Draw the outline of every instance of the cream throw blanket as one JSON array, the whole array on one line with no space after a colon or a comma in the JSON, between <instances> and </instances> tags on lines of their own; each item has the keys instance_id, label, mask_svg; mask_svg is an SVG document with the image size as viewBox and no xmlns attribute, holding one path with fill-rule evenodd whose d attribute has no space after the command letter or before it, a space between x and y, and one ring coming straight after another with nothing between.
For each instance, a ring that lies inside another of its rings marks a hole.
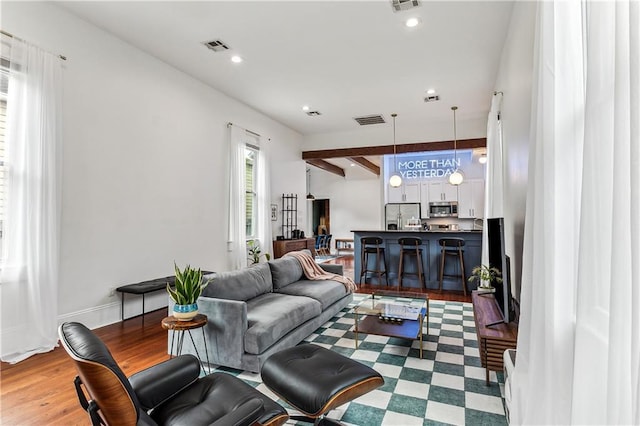
<instances>
[{"instance_id":1,"label":"cream throw blanket","mask_svg":"<svg viewBox=\"0 0 640 426\"><path fill-rule=\"evenodd\" d=\"M286 253L285 256L295 257L300 263L307 279L312 280L333 280L342 283L346 288L348 293L352 293L356 290L356 286L353 280L348 277L327 272L318 266L312 257L307 253L299 251Z\"/></svg>"}]
</instances>

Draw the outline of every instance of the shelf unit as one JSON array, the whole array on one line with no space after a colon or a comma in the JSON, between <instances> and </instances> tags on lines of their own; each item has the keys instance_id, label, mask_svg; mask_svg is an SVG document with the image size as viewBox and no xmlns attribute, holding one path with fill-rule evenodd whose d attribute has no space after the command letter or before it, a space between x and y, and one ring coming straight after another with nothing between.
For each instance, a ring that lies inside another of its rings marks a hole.
<instances>
[{"instance_id":1,"label":"shelf unit","mask_svg":"<svg viewBox=\"0 0 640 426\"><path fill-rule=\"evenodd\" d=\"M282 206L281 210L282 220L282 234L285 239L292 239L293 230L298 229L297 222L297 206L298 196L295 194L282 194Z\"/></svg>"}]
</instances>

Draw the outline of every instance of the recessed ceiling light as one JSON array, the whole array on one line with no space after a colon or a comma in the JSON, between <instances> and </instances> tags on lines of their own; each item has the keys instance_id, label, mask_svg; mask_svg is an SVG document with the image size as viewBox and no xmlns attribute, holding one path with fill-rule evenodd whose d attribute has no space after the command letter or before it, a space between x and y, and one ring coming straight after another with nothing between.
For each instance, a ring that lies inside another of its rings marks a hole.
<instances>
[{"instance_id":1,"label":"recessed ceiling light","mask_svg":"<svg viewBox=\"0 0 640 426\"><path fill-rule=\"evenodd\" d=\"M428 95L432 95L436 93L435 89L428 89L427 92Z\"/></svg>"},{"instance_id":2,"label":"recessed ceiling light","mask_svg":"<svg viewBox=\"0 0 640 426\"><path fill-rule=\"evenodd\" d=\"M355 167L355 163L350 163L351 168L352 167Z\"/></svg>"},{"instance_id":3,"label":"recessed ceiling light","mask_svg":"<svg viewBox=\"0 0 640 426\"><path fill-rule=\"evenodd\" d=\"M420 23L421 22L419 18L415 17L411 17L413 18L409 18L405 21L405 25L410 28L412 28L418 26Z\"/></svg>"},{"instance_id":4,"label":"recessed ceiling light","mask_svg":"<svg viewBox=\"0 0 640 426\"><path fill-rule=\"evenodd\" d=\"M302 110L306 112L307 111L309 111L310 107L308 105L304 105L302 108Z\"/></svg>"},{"instance_id":5,"label":"recessed ceiling light","mask_svg":"<svg viewBox=\"0 0 640 426\"><path fill-rule=\"evenodd\" d=\"M235 55L231 57L231 61L234 63L239 63L243 62L243 58L239 56Z\"/></svg>"},{"instance_id":6,"label":"recessed ceiling light","mask_svg":"<svg viewBox=\"0 0 640 426\"><path fill-rule=\"evenodd\" d=\"M487 158L486 154L482 154L478 159L478 162L481 164L486 164L487 162Z\"/></svg>"}]
</instances>

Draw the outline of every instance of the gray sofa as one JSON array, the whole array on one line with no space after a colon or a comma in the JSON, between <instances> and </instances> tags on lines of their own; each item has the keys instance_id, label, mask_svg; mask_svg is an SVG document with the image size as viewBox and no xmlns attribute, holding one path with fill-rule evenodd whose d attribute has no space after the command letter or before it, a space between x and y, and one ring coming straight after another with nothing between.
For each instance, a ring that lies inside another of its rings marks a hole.
<instances>
[{"instance_id":1,"label":"gray sofa","mask_svg":"<svg viewBox=\"0 0 640 426\"><path fill-rule=\"evenodd\" d=\"M205 289L198 301L199 312L208 316L208 323L205 332L210 363L259 373L262 364L269 356L282 349L295 346L351 302L353 298L342 283L333 280L321 281L310 281L305 278L299 261L292 257L285 257L239 270L208 275L214 279ZM192 333L198 352L205 358L202 334L197 330ZM319 265L326 271L342 275L342 265ZM195 353L189 339L185 339L183 352Z\"/></svg>"}]
</instances>

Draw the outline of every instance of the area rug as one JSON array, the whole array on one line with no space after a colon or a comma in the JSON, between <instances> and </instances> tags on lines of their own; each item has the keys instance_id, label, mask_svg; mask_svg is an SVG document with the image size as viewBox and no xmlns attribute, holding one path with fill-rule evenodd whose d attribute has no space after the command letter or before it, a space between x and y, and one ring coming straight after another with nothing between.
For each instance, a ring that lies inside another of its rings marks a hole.
<instances>
[{"instance_id":1,"label":"area rug","mask_svg":"<svg viewBox=\"0 0 640 426\"><path fill-rule=\"evenodd\" d=\"M473 316L473 306L469 303L429 300L430 311L428 333L423 344L423 359L419 358L418 343L400 339L358 333L359 349L355 350L354 320L351 307L367 295L355 294L353 304L342 311L307 338L307 342L323 346L370 366L382 374L385 380L385 385L329 413L329 417L350 425L368 426L389 425L399 426L452 424L457 425L506 425L502 396L503 388L502 373L490 372L491 386L485 385L485 371L481 366ZM218 368L241 378L273 399L279 400L261 381L260 375L226 368ZM296 411L279 399L292 415ZM291 425L302 424L290 421Z\"/></svg>"}]
</instances>

